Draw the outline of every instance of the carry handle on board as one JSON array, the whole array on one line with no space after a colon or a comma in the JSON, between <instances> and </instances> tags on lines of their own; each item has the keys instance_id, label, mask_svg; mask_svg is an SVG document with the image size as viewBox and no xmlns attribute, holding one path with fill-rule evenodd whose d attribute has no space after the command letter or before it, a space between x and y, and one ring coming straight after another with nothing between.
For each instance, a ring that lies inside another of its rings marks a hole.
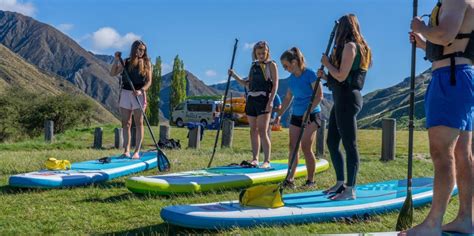
<instances>
[{"instance_id":1,"label":"carry handle on board","mask_svg":"<svg viewBox=\"0 0 474 236\"><path fill-rule=\"evenodd\" d=\"M157 151L157 162L158 170L161 172L170 170L170 164L168 159L164 153L159 147L157 143L149 122L147 117L143 109L142 105L138 96L133 96L137 99L136 100L139 105L140 109L145 121L153 141L156 147ZM118 54L119 60L123 68L123 72L125 75L127 81L135 94L136 90L131 80L127 70L125 67L125 64L121 56L121 53Z\"/></svg>"},{"instance_id":2,"label":"carry handle on board","mask_svg":"<svg viewBox=\"0 0 474 236\"><path fill-rule=\"evenodd\" d=\"M288 165L288 169L287 174L285 178L286 181L288 177L289 177L292 171L292 168L296 160L296 156L298 151L299 151L299 147L304 131L305 127L310 116L311 110L312 105L317 92L319 90L320 86L319 86L321 79L322 78L318 77L315 83L315 87L314 87L310 102L308 105L303 121L297 141L290 161ZM335 34L338 27L339 23L338 21L335 21L334 27L333 27L325 53L326 56L328 56L332 45L334 40ZM321 65L319 69L322 70L324 69L324 65Z\"/></svg>"}]
</instances>

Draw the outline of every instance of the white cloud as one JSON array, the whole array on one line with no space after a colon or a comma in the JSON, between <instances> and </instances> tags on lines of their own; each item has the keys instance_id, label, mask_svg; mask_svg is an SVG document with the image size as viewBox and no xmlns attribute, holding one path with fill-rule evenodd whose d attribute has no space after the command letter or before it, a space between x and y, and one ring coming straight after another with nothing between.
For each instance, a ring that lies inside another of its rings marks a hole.
<instances>
[{"instance_id":1,"label":"white cloud","mask_svg":"<svg viewBox=\"0 0 474 236\"><path fill-rule=\"evenodd\" d=\"M128 33L122 36L113 28L109 27L103 27L98 30L92 34L91 38L92 38L93 47L98 50L113 49L124 49L129 46L136 40L142 39L141 37L133 33Z\"/></svg>"},{"instance_id":2,"label":"white cloud","mask_svg":"<svg viewBox=\"0 0 474 236\"><path fill-rule=\"evenodd\" d=\"M65 23L67 24L60 24L57 26L55 27L59 30L63 32L65 32L69 31L74 28L74 25L73 24L69 24Z\"/></svg>"},{"instance_id":3,"label":"white cloud","mask_svg":"<svg viewBox=\"0 0 474 236\"><path fill-rule=\"evenodd\" d=\"M253 49L253 48L256 43L257 42L251 42L249 43L245 43L244 46L245 51L246 50Z\"/></svg>"},{"instance_id":4,"label":"white cloud","mask_svg":"<svg viewBox=\"0 0 474 236\"><path fill-rule=\"evenodd\" d=\"M26 2L14 0L0 0L0 10L6 11L10 11L20 13L29 16L34 16L36 11L36 9L34 5L30 2Z\"/></svg>"},{"instance_id":5,"label":"white cloud","mask_svg":"<svg viewBox=\"0 0 474 236\"><path fill-rule=\"evenodd\" d=\"M206 76L209 77L213 77L217 76L217 72L214 70L206 70L205 73Z\"/></svg>"}]
</instances>

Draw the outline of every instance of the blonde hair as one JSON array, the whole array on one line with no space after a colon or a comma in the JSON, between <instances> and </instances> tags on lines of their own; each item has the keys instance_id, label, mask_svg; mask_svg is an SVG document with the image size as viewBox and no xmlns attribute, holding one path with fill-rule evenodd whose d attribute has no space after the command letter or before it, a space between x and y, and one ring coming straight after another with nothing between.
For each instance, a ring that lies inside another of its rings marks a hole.
<instances>
[{"instance_id":1,"label":"blonde hair","mask_svg":"<svg viewBox=\"0 0 474 236\"><path fill-rule=\"evenodd\" d=\"M256 51L258 49L264 49L266 52L265 61L268 61L270 58L270 52L268 44L266 41L258 41L253 47L252 55L252 59L253 61L257 60Z\"/></svg>"}]
</instances>

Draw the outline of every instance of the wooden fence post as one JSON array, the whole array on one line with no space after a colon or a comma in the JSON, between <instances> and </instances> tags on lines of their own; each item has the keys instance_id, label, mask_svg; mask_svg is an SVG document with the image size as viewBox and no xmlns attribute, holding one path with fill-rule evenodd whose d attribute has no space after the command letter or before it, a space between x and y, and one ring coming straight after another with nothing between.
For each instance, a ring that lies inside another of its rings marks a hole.
<instances>
[{"instance_id":1,"label":"wooden fence post","mask_svg":"<svg viewBox=\"0 0 474 236\"><path fill-rule=\"evenodd\" d=\"M160 125L160 131L159 138L160 136L159 140L165 139L169 139L170 137L170 126L164 125Z\"/></svg>"},{"instance_id":2,"label":"wooden fence post","mask_svg":"<svg viewBox=\"0 0 474 236\"><path fill-rule=\"evenodd\" d=\"M221 143L221 147L226 147L231 148L232 146L233 139L234 121L227 119L226 118L223 122L222 138Z\"/></svg>"},{"instance_id":3,"label":"wooden fence post","mask_svg":"<svg viewBox=\"0 0 474 236\"><path fill-rule=\"evenodd\" d=\"M189 131L188 145L188 149L189 148L199 149L200 147L201 131L201 127L202 126L198 125L197 126Z\"/></svg>"},{"instance_id":4,"label":"wooden fence post","mask_svg":"<svg viewBox=\"0 0 474 236\"><path fill-rule=\"evenodd\" d=\"M94 138L93 148L98 149L102 149L102 143L103 129L100 127L96 128L95 127Z\"/></svg>"},{"instance_id":5,"label":"wooden fence post","mask_svg":"<svg viewBox=\"0 0 474 236\"><path fill-rule=\"evenodd\" d=\"M115 128L114 130L115 138L114 147L118 149L122 147L123 147L123 141L124 143L123 136L123 129L121 128Z\"/></svg>"},{"instance_id":6,"label":"wooden fence post","mask_svg":"<svg viewBox=\"0 0 474 236\"><path fill-rule=\"evenodd\" d=\"M395 159L396 131L396 120L394 119L383 119L382 122L382 143L381 160L384 161L388 161L393 160Z\"/></svg>"},{"instance_id":7,"label":"wooden fence post","mask_svg":"<svg viewBox=\"0 0 474 236\"><path fill-rule=\"evenodd\" d=\"M50 120L48 120L44 122L44 127L45 141L51 143L54 139L54 122Z\"/></svg>"}]
</instances>

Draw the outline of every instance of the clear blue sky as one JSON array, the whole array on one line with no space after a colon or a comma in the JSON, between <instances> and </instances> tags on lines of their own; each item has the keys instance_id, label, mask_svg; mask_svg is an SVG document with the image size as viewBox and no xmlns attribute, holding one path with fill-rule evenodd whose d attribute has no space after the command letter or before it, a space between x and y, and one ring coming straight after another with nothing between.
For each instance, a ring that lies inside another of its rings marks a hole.
<instances>
[{"instance_id":1,"label":"clear blue sky","mask_svg":"<svg viewBox=\"0 0 474 236\"><path fill-rule=\"evenodd\" d=\"M131 40L139 37L147 43L151 57L161 56L167 66L168 72L176 53L182 58L187 69L196 75L208 85L227 80L226 71L229 66L234 38L239 38L239 46L235 67L238 73L243 75L247 74L251 60L251 50L248 45L260 40L269 41L272 58L278 62L279 57L283 51L293 46L301 47L309 66L314 69L320 66L319 59L327 44L328 36L334 21L344 14L355 13L359 18L362 32L373 51L374 63L369 73L364 93L396 84L409 75L410 67L410 45L408 41L409 24L412 12L412 0L307 0L243 0L239 1L223 0L82 0L0 0L0 8L9 7L23 11L37 19L61 29L85 48L98 53L111 54L118 49L128 54ZM429 13L436 0L419 0L419 15ZM423 60L423 53L418 50L417 73L421 72L428 68L430 64ZM280 78L286 78L288 75L279 64ZM114 37L110 32L117 32Z\"/></svg>"}]
</instances>

